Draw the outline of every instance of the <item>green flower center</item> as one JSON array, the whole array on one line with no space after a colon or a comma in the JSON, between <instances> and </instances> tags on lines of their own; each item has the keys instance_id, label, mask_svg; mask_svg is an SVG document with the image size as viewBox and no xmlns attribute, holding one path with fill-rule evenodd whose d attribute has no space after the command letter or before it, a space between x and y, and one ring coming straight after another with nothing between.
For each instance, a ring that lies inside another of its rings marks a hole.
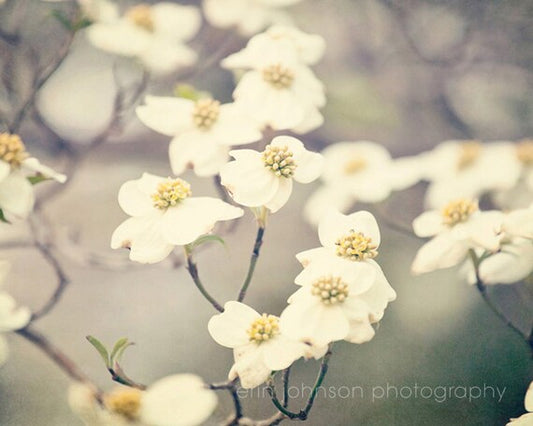
<instances>
[{"instance_id":1,"label":"green flower center","mask_svg":"<svg viewBox=\"0 0 533 426\"><path fill-rule=\"evenodd\" d=\"M187 198L192 194L189 183L179 178L175 179L169 179L167 181L159 183L157 187L157 191L151 195L154 207L163 210L176 205L181 201Z\"/></svg>"},{"instance_id":2,"label":"green flower center","mask_svg":"<svg viewBox=\"0 0 533 426\"><path fill-rule=\"evenodd\" d=\"M293 83L294 79L294 73L289 69L285 67L278 63L279 64L274 64L267 67L262 70L262 75L264 80L270 84L275 88L280 89L286 89L291 87Z\"/></svg>"},{"instance_id":3,"label":"green flower center","mask_svg":"<svg viewBox=\"0 0 533 426\"><path fill-rule=\"evenodd\" d=\"M350 233L337 239L335 243L336 247L336 254L340 257L342 257L352 261L360 261L375 258L378 254L377 245L373 244L371 237L366 237L363 233L350 230Z\"/></svg>"},{"instance_id":4,"label":"green flower center","mask_svg":"<svg viewBox=\"0 0 533 426\"><path fill-rule=\"evenodd\" d=\"M204 130L208 130L215 124L218 119L220 112L220 102L212 99L201 99L196 102L193 111L193 121L197 128Z\"/></svg>"},{"instance_id":5,"label":"green flower center","mask_svg":"<svg viewBox=\"0 0 533 426\"><path fill-rule=\"evenodd\" d=\"M267 145L262 154L262 158L266 167L270 169L276 176L289 178L292 177L297 166L293 158L293 153L289 150L287 146L279 147L277 146Z\"/></svg>"},{"instance_id":6,"label":"green flower center","mask_svg":"<svg viewBox=\"0 0 533 426\"><path fill-rule=\"evenodd\" d=\"M259 344L263 342L267 341L273 338L279 334L279 318L272 315L262 314L261 317L253 321L250 327L247 331L249 338L249 342L254 342Z\"/></svg>"},{"instance_id":7,"label":"green flower center","mask_svg":"<svg viewBox=\"0 0 533 426\"><path fill-rule=\"evenodd\" d=\"M322 277L313 283L311 290L312 294L320 298L321 302L327 305L331 305L344 302L349 293L348 290L348 285L342 281L341 277L326 276L328 277Z\"/></svg>"},{"instance_id":8,"label":"green flower center","mask_svg":"<svg viewBox=\"0 0 533 426\"><path fill-rule=\"evenodd\" d=\"M471 215L479 209L477 201L470 200L466 199L459 199L451 202L445 206L442 210L443 223L449 226L453 226L459 223L467 221Z\"/></svg>"}]
</instances>

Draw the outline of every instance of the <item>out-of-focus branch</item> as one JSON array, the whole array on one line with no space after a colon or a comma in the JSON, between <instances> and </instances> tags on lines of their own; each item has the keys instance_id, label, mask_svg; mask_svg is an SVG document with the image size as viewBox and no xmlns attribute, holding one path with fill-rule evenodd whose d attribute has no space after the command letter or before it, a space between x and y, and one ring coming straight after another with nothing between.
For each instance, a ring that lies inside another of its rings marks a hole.
<instances>
[{"instance_id":1,"label":"out-of-focus branch","mask_svg":"<svg viewBox=\"0 0 533 426\"><path fill-rule=\"evenodd\" d=\"M242 406L237 392L237 383L238 379L219 383L208 384L207 387L212 390L227 390L231 396L234 406L234 413L231 417L225 424L227 426L238 425L240 420L243 416Z\"/></svg>"}]
</instances>

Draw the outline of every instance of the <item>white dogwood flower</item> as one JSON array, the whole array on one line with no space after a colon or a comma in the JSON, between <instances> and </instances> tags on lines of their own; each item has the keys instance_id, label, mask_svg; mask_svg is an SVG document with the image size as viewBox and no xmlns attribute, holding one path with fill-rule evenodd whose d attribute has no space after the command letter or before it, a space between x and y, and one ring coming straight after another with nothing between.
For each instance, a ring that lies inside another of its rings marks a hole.
<instances>
[{"instance_id":1,"label":"white dogwood flower","mask_svg":"<svg viewBox=\"0 0 533 426\"><path fill-rule=\"evenodd\" d=\"M225 304L223 313L213 316L208 323L208 330L212 337L218 344L233 349L235 362L229 373L229 379L232 380L238 377L243 388L255 388L267 380L271 372L287 368L297 359L309 353L308 345L290 339L280 332L279 325L279 317L265 314L261 315L250 307L240 302L230 301ZM324 350L319 356L323 356Z\"/></svg>"},{"instance_id":2,"label":"white dogwood flower","mask_svg":"<svg viewBox=\"0 0 533 426\"><path fill-rule=\"evenodd\" d=\"M87 29L87 35L92 44L105 51L122 56L137 58L151 71L158 74L170 73L179 67L192 65L196 60L197 54L184 44L196 34L199 29L201 22L200 14L195 7L180 5L168 2L161 2L153 5L142 3L132 7L125 12L123 16L115 20L109 20L96 22Z\"/></svg>"},{"instance_id":3,"label":"white dogwood flower","mask_svg":"<svg viewBox=\"0 0 533 426\"><path fill-rule=\"evenodd\" d=\"M469 198L477 198L481 195L490 191L510 189L515 186L520 176L520 169L516 167L515 154L509 150L506 143L496 142L484 144L478 141L448 141L442 143L427 155L431 164L428 168L428 177L431 183L426 194L426 205L431 208L437 208L449 202L458 197Z\"/></svg>"},{"instance_id":4,"label":"white dogwood flower","mask_svg":"<svg viewBox=\"0 0 533 426\"><path fill-rule=\"evenodd\" d=\"M35 174L39 174L62 183L66 181L66 176L58 173L46 166L41 164L37 158L30 157L23 142L17 134L0 133L0 208L8 220L17 219L25 219L29 215L33 208L34 202L34 193L33 188L28 179L27 172Z\"/></svg>"},{"instance_id":5,"label":"white dogwood flower","mask_svg":"<svg viewBox=\"0 0 533 426\"><path fill-rule=\"evenodd\" d=\"M469 250L479 248L494 252L498 250L501 238L499 232L504 214L498 211L479 211L477 201L460 198L449 203L439 211L435 210L425 212L414 220L413 227L415 234L420 237L434 237L419 249L412 266L412 271L415 275L456 265L466 257Z\"/></svg>"},{"instance_id":6,"label":"white dogwood flower","mask_svg":"<svg viewBox=\"0 0 533 426\"><path fill-rule=\"evenodd\" d=\"M221 166L227 162L230 145L239 145L254 142L260 139L262 134L257 123L252 120L234 103L222 104L212 99L202 99L195 101L182 98L147 96L146 105L140 106L136 109L137 115L144 124L157 132L173 137L169 147L169 153L172 170L175 175L183 173L190 165L198 176L212 176L219 172Z\"/></svg>"},{"instance_id":7,"label":"white dogwood flower","mask_svg":"<svg viewBox=\"0 0 533 426\"><path fill-rule=\"evenodd\" d=\"M130 248L130 259L142 263L156 263L167 257L176 245L186 245L192 242L202 235L210 232L217 221L234 219L243 215L243 210L217 199L209 197L191 197L190 185L185 181L181 179L166 178L144 173L140 179L128 181L121 186L118 196L119 203L124 212L132 217L123 222L113 233L111 241L111 248Z\"/></svg>"},{"instance_id":8,"label":"white dogwood flower","mask_svg":"<svg viewBox=\"0 0 533 426\"><path fill-rule=\"evenodd\" d=\"M237 31L243 35L248 36L258 32L273 23L290 21L288 16L280 9L302 1L300 0L204 0L203 5L204 13L208 22L215 27L224 28L236 27Z\"/></svg>"},{"instance_id":9,"label":"white dogwood flower","mask_svg":"<svg viewBox=\"0 0 533 426\"><path fill-rule=\"evenodd\" d=\"M0 365L2 365L7 359L9 353L7 343L2 334L23 328L29 323L31 317L31 313L29 309L25 307L17 307L16 302L8 293L0 290ZM2 260L0 262L0 286L3 284L10 269L10 265L8 261Z\"/></svg>"},{"instance_id":10,"label":"white dogwood flower","mask_svg":"<svg viewBox=\"0 0 533 426\"><path fill-rule=\"evenodd\" d=\"M89 385L77 383L70 387L68 397L70 407L87 426L193 426L201 424L211 415L217 404L217 398L214 392L208 389L200 377L190 374L179 374L165 377L152 384L144 391L128 387L118 387L102 395L103 405L98 402L95 390Z\"/></svg>"},{"instance_id":11,"label":"white dogwood flower","mask_svg":"<svg viewBox=\"0 0 533 426\"><path fill-rule=\"evenodd\" d=\"M514 210L505 215L502 225L502 232L512 237L520 237L528 239L533 239L533 203L527 208Z\"/></svg>"},{"instance_id":12,"label":"white dogwood flower","mask_svg":"<svg viewBox=\"0 0 533 426\"><path fill-rule=\"evenodd\" d=\"M285 136L278 136L261 152L247 149L230 151L230 155L236 160L228 163L221 168L220 174L222 183L236 202L244 206L253 207L265 206L272 212L279 210L288 200L292 191L293 179L301 183L308 183L318 178L322 170L323 158L320 154L312 152L306 150L302 142L293 137Z\"/></svg>"},{"instance_id":13,"label":"white dogwood flower","mask_svg":"<svg viewBox=\"0 0 533 426\"><path fill-rule=\"evenodd\" d=\"M525 396L524 405L527 413L523 415L518 418L513 419L505 426L529 426L533 425L533 382L531 382Z\"/></svg>"},{"instance_id":14,"label":"white dogwood flower","mask_svg":"<svg viewBox=\"0 0 533 426\"><path fill-rule=\"evenodd\" d=\"M238 52L230 55L223 59L221 64L224 68L236 70L254 68L256 63L260 62L264 52L269 50L276 45L278 50L287 52L284 54L295 56L299 62L307 65L311 65L315 64L321 60L324 54L325 48L325 40L320 35L308 34L301 31L297 27L286 25L273 25L266 31L252 37L248 42L245 48Z\"/></svg>"},{"instance_id":15,"label":"white dogwood flower","mask_svg":"<svg viewBox=\"0 0 533 426\"><path fill-rule=\"evenodd\" d=\"M293 48L280 48L280 44L274 40L263 43L261 54L247 55L248 60L247 71L240 79L233 94L234 98L244 109L249 114L264 126L269 126L275 130L290 129L297 133L306 133L320 126L324 120L319 109L325 105L324 86L307 66L300 62ZM287 47L291 43L285 43L281 45Z\"/></svg>"}]
</instances>

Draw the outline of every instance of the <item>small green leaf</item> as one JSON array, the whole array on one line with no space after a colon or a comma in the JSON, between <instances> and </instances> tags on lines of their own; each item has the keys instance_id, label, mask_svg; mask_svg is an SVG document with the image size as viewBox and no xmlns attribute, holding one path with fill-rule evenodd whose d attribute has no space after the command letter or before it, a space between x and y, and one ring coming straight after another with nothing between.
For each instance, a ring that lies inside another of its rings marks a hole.
<instances>
[{"instance_id":1,"label":"small green leaf","mask_svg":"<svg viewBox=\"0 0 533 426\"><path fill-rule=\"evenodd\" d=\"M175 96L194 101L205 98L212 98L211 93L203 91L198 91L194 86L187 84L177 84L174 89L174 94Z\"/></svg>"},{"instance_id":2,"label":"small green leaf","mask_svg":"<svg viewBox=\"0 0 533 426\"><path fill-rule=\"evenodd\" d=\"M74 30L73 25L67 16L61 11L56 9L51 11L52 16L58 20L67 30L71 31Z\"/></svg>"},{"instance_id":3,"label":"small green leaf","mask_svg":"<svg viewBox=\"0 0 533 426\"><path fill-rule=\"evenodd\" d=\"M111 364L108 352L104 345L97 339L95 337L88 335L90 336L86 336L86 338L93 346L99 353L103 360L106 365L107 369L111 367Z\"/></svg>"},{"instance_id":4,"label":"small green leaf","mask_svg":"<svg viewBox=\"0 0 533 426\"><path fill-rule=\"evenodd\" d=\"M27 178L29 182L33 185L35 185L44 181L46 181L52 179L41 174L37 174L33 176L30 176Z\"/></svg>"},{"instance_id":5,"label":"small green leaf","mask_svg":"<svg viewBox=\"0 0 533 426\"><path fill-rule=\"evenodd\" d=\"M10 223L5 217L4 213L2 209L0 209L0 221L6 223Z\"/></svg>"},{"instance_id":6,"label":"small green leaf","mask_svg":"<svg viewBox=\"0 0 533 426\"><path fill-rule=\"evenodd\" d=\"M127 337L126 337L119 339L115 344L111 353L110 358L110 362L112 365L117 361L119 361L126 348L134 344L133 342L129 342Z\"/></svg>"},{"instance_id":7,"label":"small green leaf","mask_svg":"<svg viewBox=\"0 0 533 426\"><path fill-rule=\"evenodd\" d=\"M114 365L118 365L118 362L122 360L121 359L124 353L127 348L134 345L136 343L132 342L128 342L128 343L120 347L113 358L112 359L112 363L113 361Z\"/></svg>"},{"instance_id":8,"label":"small green leaf","mask_svg":"<svg viewBox=\"0 0 533 426\"><path fill-rule=\"evenodd\" d=\"M203 244L213 241L217 242L225 246L225 242L222 238L217 235L211 234L207 234L201 236L194 241L190 244L189 243L190 250L192 250L197 247Z\"/></svg>"}]
</instances>

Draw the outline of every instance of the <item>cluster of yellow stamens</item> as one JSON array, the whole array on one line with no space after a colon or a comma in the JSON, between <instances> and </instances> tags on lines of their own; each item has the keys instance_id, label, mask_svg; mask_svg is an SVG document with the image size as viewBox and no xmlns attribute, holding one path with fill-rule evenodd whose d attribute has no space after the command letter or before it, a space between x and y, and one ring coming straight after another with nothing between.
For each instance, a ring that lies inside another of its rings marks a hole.
<instances>
[{"instance_id":1,"label":"cluster of yellow stamens","mask_svg":"<svg viewBox=\"0 0 533 426\"><path fill-rule=\"evenodd\" d=\"M189 183L179 178L173 179L170 178L164 182L159 183L157 187L157 191L151 195L154 207L164 210L177 204L192 194Z\"/></svg>"},{"instance_id":2,"label":"cluster of yellow stamens","mask_svg":"<svg viewBox=\"0 0 533 426\"><path fill-rule=\"evenodd\" d=\"M14 168L19 167L24 160L29 156L27 152L24 144L18 135L14 134L4 133L0 133L0 159L10 164Z\"/></svg>"},{"instance_id":3,"label":"cluster of yellow stamens","mask_svg":"<svg viewBox=\"0 0 533 426\"><path fill-rule=\"evenodd\" d=\"M204 130L209 130L215 123L218 119L220 112L220 102L212 99L206 98L208 99L201 99L196 102L193 111L193 121L197 128Z\"/></svg>"},{"instance_id":4,"label":"cluster of yellow stamens","mask_svg":"<svg viewBox=\"0 0 533 426\"><path fill-rule=\"evenodd\" d=\"M533 166L533 140L522 140L517 146L517 156L520 162L527 166Z\"/></svg>"},{"instance_id":5,"label":"cluster of yellow stamens","mask_svg":"<svg viewBox=\"0 0 533 426\"><path fill-rule=\"evenodd\" d=\"M272 170L278 177L290 177L293 175L297 165L294 161L293 157L293 153L289 150L287 146L279 147L277 146L267 145L262 154L262 158L266 167Z\"/></svg>"},{"instance_id":6,"label":"cluster of yellow stamens","mask_svg":"<svg viewBox=\"0 0 533 426\"><path fill-rule=\"evenodd\" d=\"M482 151L482 146L481 142L474 140L470 141L464 142L461 145L461 150L458 161L457 168L461 170L465 169L472 165L479 157Z\"/></svg>"},{"instance_id":7,"label":"cluster of yellow stamens","mask_svg":"<svg viewBox=\"0 0 533 426\"><path fill-rule=\"evenodd\" d=\"M451 202L445 206L442 210L443 223L449 226L453 226L459 223L464 222L475 212L478 210L478 205L477 201L470 200L466 199L459 199Z\"/></svg>"},{"instance_id":8,"label":"cluster of yellow stamens","mask_svg":"<svg viewBox=\"0 0 533 426\"><path fill-rule=\"evenodd\" d=\"M351 229L349 234L337 239L335 243L336 247L336 253L338 256L346 258L353 261L360 261L373 258L378 255L377 246L372 243L372 239L366 236L362 233Z\"/></svg>"},{"instance_id":9,"label":"cluster of yellow stamens","mask_svg":"<svg viewBox=\"0 0 533 426\"><path fill-rule=\"evenodd\" d=\"M326 276L328 277L322 277L312 284L312 294L320 298L322 302L327 305L331 305L344 302L349 293L348 290L348 285L341 281L343 280L339 277Z\"/></svg>"},{"instance_id":10,"label":"cluster of yellow stamens","mask_svg":"<svg viewBox=\"0 0 533 426\"><path fill-rule=\"evenodd\" d=\"M284 89L289 88L292 84L294 80L294 73L289 69L285 67L278 63L268 66L262 70L263 79L274 87L278 89Z\"/></svg>"},{"instance_id":11,"label":"cluster of yellow stamens","mask_svg":"<svg viewBox=\"0 0 533 426\"><path fill-rule=\"evenodd\" d=\"M150 5L146 4L139 4L129 9L125 14L126 19L127 19L135 25L141 28L150 32L153 32L154 28L154 23L153 19Z\"/></svg>"},{"instance_id":12,"label":"cluster of yellow stamens","mask_svg":"<svg viewBox=\"0 0 533 426\"><path fill-rule=\"evenodd\" d=\"M349 160L349 161L345 163L344 168L344 173L348 175L356 174L366 168L367 164L367 161L361 156L354 156L354 157Z\"/></svg>"},{"instance_id":13,"label":"cluster of yellow stamens","mask_svg":"<svg viewBox=\"0 0 533 426\"><path fill-rule=\"evenodd\" d=\"M140 390L133 388L117 388L104 396L104 401L105 405L108 410L121 416L131 421L138 419L140 413L142 392Z\"/></svg>"},{"instance_id":14,"label":"cluster of yellow stamens","mask_svg":"<svg viewBox=\"0 0 533 426\"><path fill-rule=\"evenodd\" d=\"M250 341L258 344L271 339L276 336L279 332L279 318L272 315L262 314L262 316L254 321L251 325L247 331Z\"/></svg>"}]
</instances>

